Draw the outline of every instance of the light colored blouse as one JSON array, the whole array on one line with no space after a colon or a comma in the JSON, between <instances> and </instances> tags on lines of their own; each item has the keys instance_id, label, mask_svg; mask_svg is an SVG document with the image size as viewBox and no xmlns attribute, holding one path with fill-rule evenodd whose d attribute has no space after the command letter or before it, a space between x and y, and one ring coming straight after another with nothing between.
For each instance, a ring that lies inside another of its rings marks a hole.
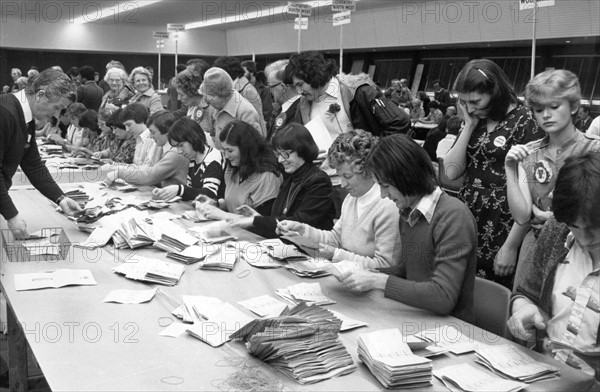
<instances>
[{"instance_id":1,"label":"light colored blouse","mask_svg":"<svg viewBox=\"0 0 600 392\"><path fill-rule=\"evenodd\" d=\"M226 169L224 176L225 180L225 203L227 211L235 213L238 207L245 205L255 208L267 201L276 198L284 176L269 172L256 173L240 183L239 171L234 172L231 167Z\"/></svg>"}]
</instances>

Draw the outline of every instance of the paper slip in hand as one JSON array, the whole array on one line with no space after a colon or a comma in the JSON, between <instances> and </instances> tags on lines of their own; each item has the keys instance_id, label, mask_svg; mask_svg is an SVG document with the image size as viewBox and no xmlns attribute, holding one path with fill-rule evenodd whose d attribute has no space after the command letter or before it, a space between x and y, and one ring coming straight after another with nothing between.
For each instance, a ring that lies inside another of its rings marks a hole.
<instances>
[{"instance_id":1,"label":"paper slip in hand","mask_svg":"<svg viewBox=\"0 0 600 392\"><path fill-rule=\"evenodd\" d=\"M336 263L331 263L327 265L325 269L333 275L335 276L338 281L342 281L344 277L348 274L348 272L354 271L362 269L362 265L359 262L344 260Z\"/></svg>"},{"instance_id":2,"label":"paper slip in hand","mask_svg":"<svg viewBox=\"0 0 600 392\"><path fill-rule=\"evenodd\" d=\"M303 301L309 304L326 305L331 304L335 304L336 302L325 296L323 292L319 283L301 283L296 285L288 286L287 288L292 297L297 301Z\"/></svg>"},{"instance_id":3,"label":"paper slip in hand","mask_svg":"<svg viewBox=\"0 0 600 392\"><path fill-rule=\"evenodd\" d=\"M524 383L505 379L491 373L483 371L468 363L463 363L459 365L449 366L433 371L433 375L438 378L451 390L479 392L478 391L516 392L521 390L528 386Z\"/></svg>"},{"instance_id":4,"label":"paper slip in hand","mask_svg":"<svg viewBox=\"0 0 600 392\"><path fill-rule=\"evenodd\" d=\"M181 334L185 333L189 326L190 325L178 322L173 322L167 327L159 333L160 336L164 336L176 338L180 336Z\"/></svg>"},{"instance_id":5,"label":"paper slip in hand","mask_svg":"<svg viewBox=\"0 0 600 392\"><path fill-rule=\"evenodd\" d=\"M102 302L114 302L124 304L138 304L150 301L156 293L156 288L149 290L130 290L126 289L116 290L111 291L104 299Z\"/></svg>"},{"instance_id":6,"label":"paper slip in hand","mask_svg":"<svg viewBox=\"0 0 600 392\"><path fill-rule=\"evenodd\" d=\"M320 246L319 247L319 243L301 235L295 232L290 231L285 234L281 238L288 240L301 247L307 249L318 250Z\"/></svg>"},{"instance_id":7,"label":"paper slip in hand","mask_svg":"<svg viewBox=\"0 0 600 392\"><path fill-rule=\"evenodd\" d=\"M313 138L320 151L328 151L330 147L333 143L333 139L328 129L323 121L322 116L317 116L313 119L304 125L308 130ZM339 132L343 132L341 128Z\"/></svg>"},{"instance_id":8,"label":"paper slip in hand","mask_svg":"<svg viewBox=\"0 0 600 392\"><path fill-rule=\"evenodd\" d=\"M72 269L57 269L59 270L36 273L16 274L14 275L15 287L16 291L43 289L46 288L58 288L71 285L96 285L97 283L94 279L90 270L84 269L80 270Z\"/></svg>"},{"instance_id":9,"label":"paper slip in hand","mask_svg":"<svg viewBox=\"0 0 600 392\"><path fill-rule=\"evenodd\" d=\"M268 316L275 317L280 315L281 313L287 306L286 304L268 295L261 295L263 296L255 297L247 300L241 301L237 303L261 317Z\"/></svg>"}]
</instances>

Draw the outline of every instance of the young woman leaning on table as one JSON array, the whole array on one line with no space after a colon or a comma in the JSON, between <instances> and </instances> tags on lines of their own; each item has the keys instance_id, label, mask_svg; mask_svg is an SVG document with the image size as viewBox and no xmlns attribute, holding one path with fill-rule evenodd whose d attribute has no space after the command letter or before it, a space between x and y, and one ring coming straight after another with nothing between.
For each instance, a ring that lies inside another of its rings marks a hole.
<instances>
[{"instance_id":1,"label":"young woman leaning on table","mask_svg":"<svg viewBox=\"0 0 600 392\"><path fill-rule=\"evenodd\" d=\"M478 275L511 288L517 260L517 253L525 232L520 226L513 223L506 195L506 175L504 169L505 156L513 145L528 143L543 136L531 114L530 110L519 102L503 70L491 60L482 59L469 61L458 75L453 88L458 94L458 107L465 121L465 125L454 145L444 157L444 170L449 180L455 180L466 172L466 178L459 192L461 198L476 217L478 226Z\"/></svg>"},{"instance_id":2,"label":"young woman leaning on table","mask_svg":"<svg viewBox=\"0 0 600 392\"><path fill-rule=\"evenodd\" d=\"M330 230L333 226L333 221L335 209L333 202L333 188L328 175L312 163L318 156L319 150L310 133L303 125L296 123L291 123L275 133L272 140L272 147L285 173L283 182L279 188L278 194L270 211L262 214L247 206L242 207L239 211L243 216L233 216L233 224L250 230L266 238L272 238L277 237L276 229L278 221L287 219L308 224L322 230Z\"/></svg>"},{"instance_id":3,"label":"young woman leaning on table","mask_svg":"<svg viewBox=\"0 0 600 392\"><path fill-rule=\"evenodd\" d=\"M392 199L400 212L399 226L401 249L397 265L390 268L381 268L378 272L362 269L353 270L342 274L340 279L349 289L361 292L376 289L383 290L386 297L440 314L450 314L468 322L472 321L473 296L477 253L477 232L476 221L466 205L457 199L444 193L437 185L436 176L431 161L424 150L405 135L393 135L381 139L366 159L366 169L372 172L381 190L381 197Z\"/></svg>"},{"instance_id":4,"label":"young woman leaning on table","mask_svg":"<svg viewBox=\"0 0 600 392\"><path fill-rule=\"evenodd\" d=\"M175 122L175 116L170 112L166 110L162 110L156 112L150 116L146 124L150 132L150 136L159 148L163 150L162 158L155 164L151 166L141 165L118 165L117 168L107 173L104 182L108 185L113 182L118 178L120 178L131 184L142 185L154 185L159 184L163 186L172 185L178 187L186 183L186 179L189 163L189 159L179 153L177 149L168 142L167 132Z\"/></svg>"},{"instance_id":5,"label":"young woman leaning on table","mask_svg":"<svg viewBox=\"0 0 600 392\"><path fill-rule=\"evenodd\" d=\"M398 226L399 220L399 212L392 200L380 198L380 187L364 167L367 157L377 143L377 139L368 132L356 129L339 135L333 143L328 152L328 161L341 178L341 187L348 192L342 206L340 219L336 222L332 230L321 230L308 224L290 220L284 220L279 223L278 230L282 235L291 234L299 234L318 244L319 256L336 262L341 262L340 266L348 263L359 268L367 268L390 267L398 262L400 247Z\"/></svg>"},{"instance_id":6,"label":"young woman leaning on table","mask_svg":"<svg viewBox=\"0 0 600 392\"><path fill-rule=\"evenodd\" d=\"M263 136L249 124L238 120L234 120L226 125L219 135L226 161L226 166L224 174L225 186L224 198L217 202L201 196L196 204L196 211L210 219L220 220L235 219L239 218L240 207L245 206L241 210L249 208L265 214L269 213L278 192L282 179L276 159Z\"/></svg>"},{"instance_id":7,"label":"young woman leaning on table","mask_svg":"<svg viewBox=\"0 0 600 392\"><path fill-rule=\"evenodd\" d=\"M532 261L515 291L511 304L511 316L507 324L513 336L526 341L532 339L536 340L536 350L548 353L558 360L580 369L600 381L600 313L598 307L600 295L600 224L600 197L600 152L589 152L582 155L569 157L559 171L556 181L552 203L554 217L547 220L540 233Z\"/></svg>"},{"instance_id":8,"label":"young woman leaning on table","mask_svg":"<svg viewBox=\"0 0 600 392\"><path fill-rule=\"evenodd\" d=\"M538 124L545 132L545 138L523 145L513 146L506 156L505 165L507 180L507 195L511 213L516 223L523 225L529 229L521 246L515 279L515 287L525 267L522 263L528 263L535 247L537 235L545 222L552 216L551 207L552 197L557 175L566 158L590 151L600 151L600 140L596 137L586 135L575 128L571 117L577 112L581 98L580 84L575 74L565 70L553 70L540 73L527 84L525 92L526 103L531 109Z\"/></svg>"},{"instance_id":9,"label":"young woman leaning on table","mask_svg":"<svg viewBox=\"0 0 600 392\"><path fill-rule=\"evenodd\" d=\"M191 200L203 195L213 200L223 198L225 186L223 175L224 159L221 152L215 148L208 146L206 134L194 119L187 117L182 117L173 124L167 135L170 144L177 149L179 154L189 160L186 181L179 185L171 185L155 190L155 197L166 201L180 195L183 200Z\"/></svg>"}]
</instances>

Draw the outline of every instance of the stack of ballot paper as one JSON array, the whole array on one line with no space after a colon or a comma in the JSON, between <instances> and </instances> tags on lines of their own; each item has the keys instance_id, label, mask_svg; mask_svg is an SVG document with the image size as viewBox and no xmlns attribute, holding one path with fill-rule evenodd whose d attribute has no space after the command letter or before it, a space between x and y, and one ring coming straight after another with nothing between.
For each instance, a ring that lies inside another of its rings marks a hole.
<instances>
[{"instance_id":1,"label":"stack of ballot paper","mask_svg":"<svg viewBox=\"0 0 600 392\"><path fill-rule=\"evenodd\" d=\"M287 263L276 260L269 256L267 249L259 244L245 241L240 241L238 242L240 249L240 258L247 262L249 264L255 267L260 268L279 268L284 267Z\"/></svg>"},{"instance_id":2,"label":"stack of ballot paper","mask_svg":"<svg viewBox=\"0 0 600 392\"><path fill-rule=\"evenodd\" d=\"M90 198L86 192L85 192L81 189L74 189L66 191L65 190L65 195L75 201L80 205L89 202Z\"/></svg>"},{"instance_id":3,"label":"stack of ballot paper","mask_svg":"<svg viewBox=\"0 0 600 392\"><path fill-rule=\"evenodd\" d=\"M227 242L227 243L218 245L218 249L212 253L206 256L204 260L200 264L200 269L226 271L232 271L239 257L239 249L234 242Z\"/></svg>"},{"instance_id":4,"label":"stack of ballot paper","mask_svg":"<svg viewBox=\"0 0 600 392\"><path fill-rule=\"evenodd\" d=\"M280 371L302 384L314 383L353 372L356 368L352 358L338 338L338 334L341 323L332 313L321 307L302 304L283 312L281 316L273 318L252 321L230 337L245 340L247 349L250 354L270 364Z\"/></svg>"},{"instance_id":5,"label":"stack of ballot paper","mask_svg":"<svg viewBox=\"0 0 600 392\"><path fill-rule=\"evenodd\" d=\"M474 351L478 348L478 343L472 339L464 335L461 331L450 325L444 325L437 328L423 330L413 335L417 338L423 341L435 343L439 346L446 349L455 355L459 355Z\"/></svg>"},{"instance_id":6,"label":"stack of ballot paper","mask_svg":"<svg viewBox=\"0 0 600 392\"><path fill-rule=\"evenodd\" d=\"M361 334L358 340L358 356L367 366L371 372L385 388L422 388L430 385L432 376L432 365L429 359L414 355L408 345L404 341L400 330L396 328Z\"/></svg>"},{"instance_id":7,"label":"stack of ballot paper","mask_svg":"<svg viewBox=\"0 0 600 392\"><path fill-rule=\"evenodd\" d=\"M197 301L192 307L196 317L201 316L199 320L195 320L193 325L187 328L186 332L194 337L203 341L214 347L218 347L231 339L232 334L254 319L239 310L231 304L224 302L218 304L206 301L207 307Z\"/></svg>"},{"instance_id":8,"label":"stack of ballot paper","mask_svg":"<svg viewBox=\"0 0 600 392\"><path fill-rule=\"evenodd\" d=\"M167 257L175 260L184 264L193 264L201 261L205 259L207 255L214 253L216 250L217 245L202 243L202 244L190 246L181 251L168 253Z\"/></svg>"},{"instance_id":9,"label":"stack of ballot paper","mask_svg":"<svg viewBox=\"0 0 600 392\"><path fill-rule=\"evenodd\" d=\"M122 264L117 267L113 268L113 272L123 275L127 278L135 280L145 281L155 283L172 286L178 283L184 271L184 266L179 264L171 263L156 259L152 259L136 256L136 260Z\"/></svg>"},{"instance_id":10,"label":"stack of ballot paper","mask_svg":"<svg viewBox=\"0 0 600 392\"><path fill-rule=\"evenodd\" d=\"M155 236L159 238L153 245L153 246L171 253L176 253L181 252L185 249L197 243L199 239L190 234L183 228L171 222L160 222L160 224L154 224L153 227Z\"/></svg>"},{"instance_id":11,"label":"stack of ballot paper","mask_svg":"<svg viewBox=\"0 0 600 392\"><path fill-rule=\"evenodd\" d=\"M331 275L331 273L325 268L329 265L324 262L316 262L315 259L310 258L310 260L292 261L283 267L289 270L296 275L302 277L317 278Z\"/></svg>"},{"instance_id":12,"label":"stack of ballot paper","mask_svg":"<svg viewBox=\"0 0 600 392\"><path fill-rule=\"evenodd\" d=\"M529 383L552 378L558 376L559 369L548 364L535 360L525 353L523 349L508 345L501 345L493 346L481 345L476 351L478 358L477 362L485 366L497 374L520 381Z\"/></svg>"},{"instance_id":13,"label":"stack of ballot paper","mask_svg":"<svg viewBox=\"0 0 600 392\"><path fill-rule=\"evenodd\" d=\"M281 261L285 261L289 262L294 261L310 260L309 256L299 251L296 246L292 245L284 244L281 240L278 239L274 240L265 240L260 242L261 246L265 247L269 256L276 260Z\"/></svg>"},{"instance_id":14,"label":"stack of ballot paper","mask_svg":"<svg viewBox=\"0 0 600 392\"><path fill-rule=\"evenodd\" d=\"M468 363L463 363L458 365L448 366L433 372L434 376L441 380L451 391L477 392L481 391L510 392L516 392L521 390L528 386L524 383L505 379L488 372L479 369Z\"/></svg>"},{"instance_id":15,"label":"stack of ballot paper","mask_svg":"<svg viewBox=\"0 0 600 392\"><path fill-rule=\"evenodd\" d=\"M131 218L123 222L122 222L118 232L128 244L131 249L135 249L141 247L154 244L155 240L152 226L145 221L138 218Z\"/></svg>"},{"instance_id":16,"label":"stack of ballot paper","mask_svg":"<svg viewBox=\"0 0 600 392\"><path fill-rule=\"evenodd\" d=\"M335 304L336 302L324 295L319 283L301 283L294 285L286 287L288 288L277 289L276 294L294 304L297 304L301 302L305 302L309 304L324 305Z\"/></svg>"}]
</instances>

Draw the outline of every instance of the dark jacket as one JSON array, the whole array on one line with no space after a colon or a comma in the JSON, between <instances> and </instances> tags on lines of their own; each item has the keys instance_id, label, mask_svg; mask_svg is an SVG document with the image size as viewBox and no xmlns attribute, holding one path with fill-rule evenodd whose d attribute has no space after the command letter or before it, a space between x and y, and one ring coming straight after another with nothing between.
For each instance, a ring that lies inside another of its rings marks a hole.
<instances>
[{"instance_id":1,"label":"dark jacket","mask_svg":"<svg viewBox=\"0 0 600 392\"><path fill-rule=\"evenodd\" d=\"M280 187L278 195L273 204L270 216L258 216L254 218L254 232L266 238L273 238L277 237L275 232L277 221L290 220L301 222L322 230L331 230L333 226L333 220L335 212L333 201L333 187L327 174L316 167L311 163L306 163L293 173L285 176L283 183Z\"/></svg>"},{"instance_id":2,"label":"dark jacket","mask_svg":"<svg viewBox=\"0 0 600 392\"><path fill-rule=\"evenodd\" d=\"M94 81L89 81L77 89L77 102L81 103L88 109L98 111L102 102L103 97L104 93L103 89L98 86Z\"/></svg>"},{"instance_id":3,"label":"dark jacket","mask_svg":"<svg viewBox=\"0 0 600 392\"><path fill-rule=\"evenodd\" d=\"M16 216L18 212L8 193L12 183L12 178L19 165L33 186L51 201L56 201L63 193L51 176L48 170L41 160L35 138L35 127L32 120L29 126L25 122L23 110L17 98L12 94L1 94L0 99L0 214L7 220Z\"/></svg>"},{"instance_id":4,"label":"dark jacket","mask_svg":"<svg viewBox=\"0 0 600 392\"><path fill-rule=\"evenodd\" d=\"M377 88L368 75L364 74L354 75L344 75L336 75L340 85L340 94L344 108L350 119L354 128L366 130L377 136L399 133L407 133L411 126L410 116L403 110L397 107L392 101L385 98L383 93ZM310 120L310 103L302 96L296 115L296 122L307 124ZM380 102L386 104L381 106Z\"/></svg>"},{"instance_id":5,"label":"dark jacket","mask_svg":"<svg viewBox=\"0 0 600 392\"><path fill-rule=\"evenodd\" d=\"M295 100L285 112L281 112L276 116L269 129L267 139L270 140L275 133L290 123L297 122L297 118L295 117L299 103L301 98Z\"/></svg>"}]
</instances>

